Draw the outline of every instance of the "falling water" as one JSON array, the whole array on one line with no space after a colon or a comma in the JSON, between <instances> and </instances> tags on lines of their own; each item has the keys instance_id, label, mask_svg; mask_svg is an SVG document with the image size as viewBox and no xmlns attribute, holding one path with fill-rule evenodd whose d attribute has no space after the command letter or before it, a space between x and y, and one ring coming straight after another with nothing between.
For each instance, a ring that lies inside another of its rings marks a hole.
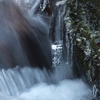
<instances>
[{"instance_id":1,"label":"falling water","mask_svg":"<svg viewBox=\"0 0 100 100\"><path fill-rule=\"evenodd\" d=\"M83 83L81 79L72 79L74 80L69 79L65 79L61 81L60 80L57 84L53 84L52 81L57 79L56 78L60 79L59 78L60 74L64 73L62 71L59 75L59 77L57 73L50 76L46 71L46 70L35 69L28 67L21 68L17 67L13 69L3 70L0 73L0 100L75 100L73 99L80 100L91 100L91 94L92 94L90 89Z\"/></svg>"},{"instance_id":2,"label":"falling water","mask_svg":"<svg viewBox=\"0 0 100 100\"><path fill-rule=\"evenodd\" d=\"M28 66L21 68L18 66L14 67L16 68L11 68L7 70L3 69L0 72L0 100L75 100L73 99L80 100L91 100L92 96L92 92L90 88L85 84L83 83L81 79L71 78L75 75L72 75L72 69L70 69L72 66L72 55L69 54L72 53L72 46L70 47L71 42L72 41L68 40L67 55L67 63L63 64L62 62L60 65L60 67L56 67L54 68L54 72L50 74L49 75L45 69L41 70L37 68L32 68ZM57 51L56 45L55 48ZM38 0L39 2L41 1L39 0ZM61 48L60 48L61 50L63 49ZM35 4L37 4L36 2ZM67 36L66 38L68 38ZM71 40L71 37L70 38Z\"/></svg>"}]
</instances>

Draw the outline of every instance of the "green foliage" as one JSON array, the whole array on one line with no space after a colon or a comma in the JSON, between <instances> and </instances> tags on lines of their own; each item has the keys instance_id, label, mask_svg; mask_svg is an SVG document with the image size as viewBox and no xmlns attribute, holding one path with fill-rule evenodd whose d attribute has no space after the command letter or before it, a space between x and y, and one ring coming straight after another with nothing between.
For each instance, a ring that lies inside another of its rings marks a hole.
<instances>
[{"instance_id":1,"label":"green foliage","mask_svg":"<svg viewBox=\"0 0 100 100\"><path fill-rule=\"evenodd\" d=\"M80 59L81 60L83 69L85 69L85 72L89 82L95 84L100 82L100 69L99 71L100 63L100 23L99 19L100 15L100 0L68 0L66 4L66 11L65 20L66 28L69 33L71 32L73 39L73 43L76 47L73 52L77 54ZM82 50L82 52L79 51ZM79 48L81 49L78 49Z\"/></svg>"}]
</instances>

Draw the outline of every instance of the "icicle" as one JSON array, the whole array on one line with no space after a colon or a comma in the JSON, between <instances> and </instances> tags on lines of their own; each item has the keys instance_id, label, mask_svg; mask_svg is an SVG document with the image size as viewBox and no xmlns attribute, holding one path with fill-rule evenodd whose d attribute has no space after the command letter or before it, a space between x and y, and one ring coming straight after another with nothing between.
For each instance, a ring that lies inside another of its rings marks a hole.
<instances>
[{"instance_id":1,"label":"icicle","mask_svg":"<svg viewBox=\"0 0 100 100\"><path fill-rule=\"evenodd\" d=\"M95 83L93 86L93 95L95 99L97 96L98 91L97 86Z\"/></svg>"},{"instance_id":2,"label":"icicle","mask_svg":"<svg viewBox=\"0 0 100 100\"><path fill-rule=\"evenodd\" d=\"M61 4L61 6L65 4L66 4L67 0L64 0L56 2L56 6L60 6Z\"/></svg>"},{"instance_id":3,"label":"icicle","mask_svg":"<svg viewBox=\"0 0 100 100\"><path fill-rule=\"evenodd\" d=\"M46 9L47 4L49 4L49 0L43 0L42 10L40 11L44 11L45 7Z\"/></svg>"}]
</instances>

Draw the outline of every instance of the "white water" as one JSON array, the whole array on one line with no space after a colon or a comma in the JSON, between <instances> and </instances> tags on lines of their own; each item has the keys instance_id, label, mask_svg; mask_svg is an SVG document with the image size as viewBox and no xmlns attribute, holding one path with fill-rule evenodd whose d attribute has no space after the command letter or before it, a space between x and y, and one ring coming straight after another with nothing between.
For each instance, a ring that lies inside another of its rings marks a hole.
<instances>
[{"instance_id":1,"label":"white water","mask_svg":"<svg viewBox=\"0 0 100 100\"><path fill-rule=\"evenodd\" d=\"M56 71L56 74L48 75L46 71L42 71L38 69L33 69L29 67L25 67L21 69L19 67L15 67L17 68L6 70L2 70L0 73L0 100L75 100L92 100L90 99L92 96L92 92L88 87L88 86L83 83L81 79L64 79L63 75L61 78L61 71L60 73ZM57 83L55 84L53 84L54 79ZM58 80L59 78L59 82Z\"/></svg>"}]
</instances>

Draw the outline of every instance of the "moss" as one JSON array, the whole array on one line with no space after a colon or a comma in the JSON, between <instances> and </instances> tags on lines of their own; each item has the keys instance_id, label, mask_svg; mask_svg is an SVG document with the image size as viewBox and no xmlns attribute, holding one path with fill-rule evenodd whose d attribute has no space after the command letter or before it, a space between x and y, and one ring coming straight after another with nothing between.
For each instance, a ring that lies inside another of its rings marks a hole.
<instances>
[{"instance_id":1,"label":"moss","mask_svg":"<svg viewBox=\"0 0 100 100\"><path fill-rule=\"evenodd\" d=\"M82 66L84 70L89 82L93 81L95 81L91 83L98 82L99 79L98 78L100 74L98 67L100 67L100 24L99 20L100 14L100 0L71 0L66 3L66 6L67 4L65 19L66 19L65 22L66 26L70 26L65 28L72 32L73 43L76 47L73 52L75 53L82 64L81 68ZM76 73L78 73L77 71L76 69ZM70 21L70 25L69 23Z\"/></svg>"}]
</instances>

